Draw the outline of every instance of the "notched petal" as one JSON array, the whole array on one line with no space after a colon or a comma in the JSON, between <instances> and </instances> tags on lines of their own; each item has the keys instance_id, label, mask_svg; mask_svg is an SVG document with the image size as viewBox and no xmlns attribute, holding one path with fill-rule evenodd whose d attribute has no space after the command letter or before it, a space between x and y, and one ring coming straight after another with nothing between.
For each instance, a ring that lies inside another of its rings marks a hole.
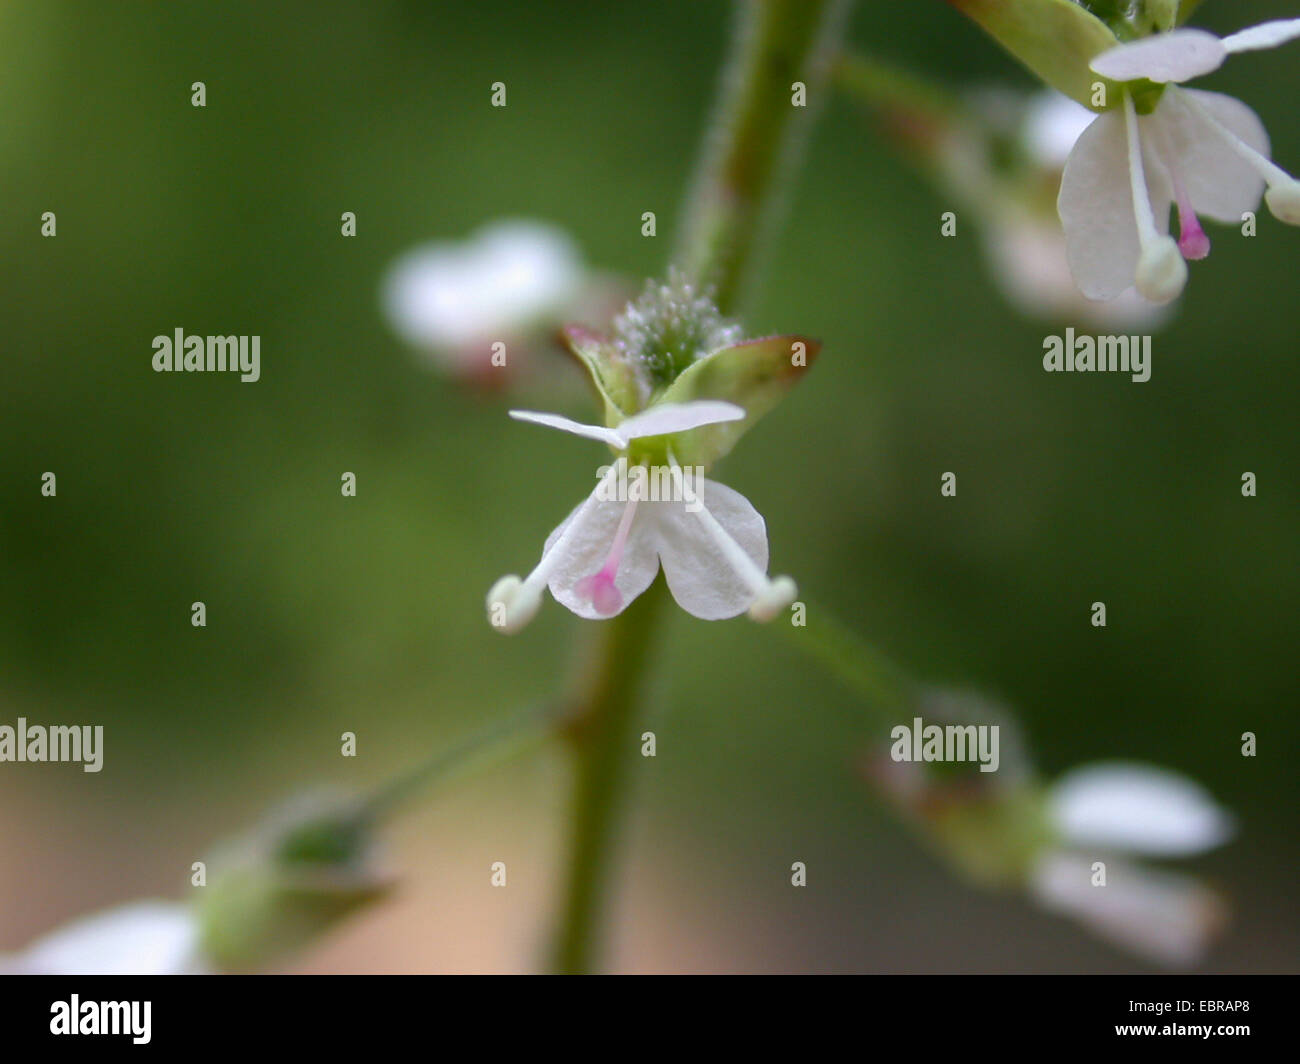
<instances>
[{"instance_id":1,"label":"notched petal","mask_svg":"<svg viewBox=\"0 0 1300 1064\"><path fill-rule=\"evenodd\" d=\"M739 574L707 530L699 514L690 512L684 502L657 503L656 536L658 553L670 591L680 607L697 618L708 620L728 619L744 613L754 601L754 590ZM762 572L766 572L768 561L768 544L764 519L748 500L737 491L717 482L701 478L700 491L703 504L736 544Z\"/></svg>"},{"instance_id":2,"label":"notched petal","mask_svg":"<svg viewBox=\"0 0 1300 1064\"><path fill-rule=\"evenodd\" d=\"M1096 57L1091 64L1091 70L1121 83L1145 79L1157 84L1179 83L1212 71L1221 66L1228 53L1222 41L1213 34L1197 29L1182 28L1114 47Z\"/></svg>"}]
</instances>

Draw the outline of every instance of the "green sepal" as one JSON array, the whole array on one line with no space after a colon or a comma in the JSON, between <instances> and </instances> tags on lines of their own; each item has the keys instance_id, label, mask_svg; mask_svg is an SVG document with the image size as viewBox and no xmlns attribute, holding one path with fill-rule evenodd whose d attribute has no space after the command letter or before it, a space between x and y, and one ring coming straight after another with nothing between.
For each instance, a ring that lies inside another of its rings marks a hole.
<instances>
[{"instance_id":1,"label":"green sepal","mask_svg":"<svg viewBox=\"0 0 1300 1064\"><path fill-rule=\"evenodd\" d=\"M1092 110L1100 110L1093 103L1094 86L1098 83L1105 85L1106 108L1117 106L1121 98L1118 84L1095 73L1088 65L1096 56L1119 43L1119 39L1109 26L1074 0L949 0L953 5L977 23L1032 72L1049 85Z\"/></svg>"},{"instance_id":2,"label":"green sepal","mask_svg":"<svg viewBox=\"0 0 1300 1064\"><path fill-rule=\"evenodd\" d=\"M740 420L705 426L674 435L671 442L676 459L682 464L706 466L726 454L751 426L782 399L786 393L811 367L821 347L820 342L803 336L789 335L756 339L720 349L697 361L680 374L659 396L658 402L686 402L703 399L722 400L736 404L745 410L746 416Z\"/></svg>"},{"instance_id":3,"label":"green sepal","mask_svg":"<svg viewBox=\"0 0 1300 1064\"><path fill-rule=\"evenodd\" d=\"M246 863L229 869L203 891L197 908L202 952L220 971L243 972L259 970L293 954L321 936L350 914L387 894L392 882L341 870L277 869Z\"/></svg>"},{"instance_id":4,"label":"green sepal","mask_svg":"<svg viewBox=\"0 0 1300 1064\"><path fill-rule=\"evenodd\" d=\"M945 857L974 882L990 887L1017 887L1025 884L1037 859L1057 845L1058 839L1047 812L1045 795L1038 785L1025 783L1006 790L994 789L986 794L969 796L967 800L940 803L930 814L928 821L932 837Z\"/></svg>"},{"instance_id":5,"label":"green sepal","mask_svg":"<svg viewBox=\"0 0 1300 1064\"><path fill-rule=\"evenodd\" d=\"M641 408L641 396L634 368L624 359L614 342L603 336L578 325L569 325L562 328L561 335L566 347L585 368L604 406L606 425L612 427Z\"/></svg>"},{"instance_id":6,"label":"green sepal","mask_svg":"<svg viewBox=\"0 0 1300 1064\"><path fill-rule=\"evenodd\" d=\"M310 944L348 915L387 894L394 884L391 877L376 870L371 853L370 825L361 805L348 795L310 794L294 800L252 831L222 847L208 863L212 882L196 889L195 907L202 953L219 971L252 971L266 967Z\"/></svg>"}]
</instances>

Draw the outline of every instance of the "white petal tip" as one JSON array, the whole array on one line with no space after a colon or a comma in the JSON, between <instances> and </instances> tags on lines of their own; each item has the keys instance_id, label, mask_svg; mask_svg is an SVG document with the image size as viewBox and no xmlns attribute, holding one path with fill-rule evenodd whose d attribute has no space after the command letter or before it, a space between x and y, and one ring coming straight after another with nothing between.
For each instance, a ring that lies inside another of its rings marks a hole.
<instances>
[{"instance_id":1,"label":"white petal tip","mask_svg":"<svg viewBox=\"0 0 1300 1064\"><path fill-rule=\"evenodd\" d=\"M1145 247L1139 259L1136 271L1135 283L1138 293L1152 303L1161 304L1170 302L1181 294L1186 284L1188 273L1186 263L1175 240L1170 237L1163 237Z\"/></svg>"},{"instance_id":2,"label":"white petal tip","mask_svg":"<svg viewBox=\"0 0 1300 1064\"><path fill-rule=\"evenodd\" d=\"M1283 19L1270 21L1253 26L1224 38L1223 43L1229 53L1272 48L1296 38L1300 36L1300 19Z\"/></svg>"},{"instance_id":3,"label":"white petal tip","mask_svg":"<svg viewBox=\"0 0 1300 1064\"><path fill-rule=\"evenodd\" d=\"M627 445L621 434L602 426L585 424L556 414L524 410L510 410L507 415L515 420L557 429L586 438L605 442L619 449L625 449Z\"/></svg>"},{"instance_id":4,"label":"white petal tip","mask_svg":"<svg viewBox=\"0 0 1300 1064\"><path fill-rule=\"evenodd\" d=\"M1293 181L1275 184L1266 191L1265 200L1271 212L1278 220L1291 225L1300 225L1300 181Z\"/></svg>"},{"instance_id":5,"label":"white petal tip","mask_svg":"<svg viewBox=\"0 0 1300 1064\"><path fill-rule=\"evenodd\" d=\"M1051 818L1066 844L1165 857L1185 857L1205 852L1226 843L1234 833L1233 819L1201 785L1172 771L1140 763L1104 762L1081 766L1064 775L1049 792L1048 805Z\"/></svg>"},{"instance_id":6,"label":"white petal tip","mask_svg":"<svg viewBox=\"0 0 1300 1064\"><path fill-rule=\"evenodd\" d=\"M797 586L790 576L780 576L769 582L767 586L757 597L748 610L749 615L753 620L763 623L769 622L791 605L797 597Z\"/></svg>"},{"instance_id":7,"label":"white petal tip","mask_svg":"<svg viewBox=\"0 0 1300 1064\"><path fill-rule=\"evenodd\" d=\"M488 592L486 603L489 624L504 634L514 634L527 625L538 611L541 601L541 593L529 587L516 575L508 575L499 579Z\"/></svg>"}]
</instances>

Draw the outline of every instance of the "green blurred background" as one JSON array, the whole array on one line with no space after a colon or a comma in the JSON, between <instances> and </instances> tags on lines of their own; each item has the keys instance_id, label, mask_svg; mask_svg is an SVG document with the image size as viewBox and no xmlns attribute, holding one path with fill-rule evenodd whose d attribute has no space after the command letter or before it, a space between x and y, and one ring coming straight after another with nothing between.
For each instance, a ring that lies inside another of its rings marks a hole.
<instances>
[{"instance_id":1,"label":"green blurred background","mask_svg":"<svg viewBox=\"0 0 1300 1064\"><path fill-rule=\"evenodd\" d=\"M288 792L319 781L364 785L560 684L581 622L549 600L528 632L503 640L483 621L482 594L497 576L531 564L545 534L588 488L593 455L583 444L511 426L500 398L468 395L418 362L382 321L378 283L392 258L425 239L459 237L497 216L540 216L570 229L593 264L639 276L662 271L731 21L724 3L75 3L51 0L0 7L0 227L5 383L0 435L0 720L105 725L105 771L92 776L71 765L0 765L0 951L78 914L141 895L184 896L191 862ZM1043 374L1041 338L1058 327L1015 317L996 292L975 238L940 239L941 200L884 147L851 103L825 108L749 321L750 331L810 332L826 342L816 373L729 458L720 473L767 517L775 569L920 675L993 693L1018 710L1045 771L1112 756L1163 763L1201 779L1243 822L1237 841L1198 864L1233 896L1236 920L1210 966L1260 972L1296 968L1295 608L1297 603L1294 270L1300 235L1263 215L1255 240L1220 238L1155 349L1152 381ZM875 803L853 763L877 735L856 700L775 634L743 621L709 624L675 613L653 685L659 757L637 766L637 805L623 847L611 963L625 970L1107 971L1141 967L1060 920L957 882ZM543 756L446 791L403 818L390 837L402 890L295 964L295 970L528 970L536 965L562 840L564 766ZM859 3L850 40L956 85L1030 81L946 3ZM1282 165L1300 165L1295 50L1242 57L1205 81L1257 107ZM262 380L152 373L150 338L175 329L262 335ZM1223 32L1295 9L1264 1L1204 5L1198 22ZM789 889L790 861L808 863L809 890ZM492 860L510 865L508 890L488 887ZM940 499L939 473L958 471L959 498ZM1108 602L1109 628L1088 625L1093 600ZM643 210L658 212L659 238L639 236ZM359 757L338 756L342 731L358 733ZM508 83L509 107L487 106L495 80ZM1259 757L1238 756L1244 730L1259 735ZM358 497L340 497L341 471L357 472ZM358 237L339 236L342 211L357 212ZM38 235L44 210L58 213L58 237ZM1243 470L1258 474L1259 497L1241 498ZM43 471L58 473L57 499L39 495ZM207 629L191 628L189 605L207 603ZM207 109L189 105L194 80L207 83Z\"/></svg>"}]
</instances>

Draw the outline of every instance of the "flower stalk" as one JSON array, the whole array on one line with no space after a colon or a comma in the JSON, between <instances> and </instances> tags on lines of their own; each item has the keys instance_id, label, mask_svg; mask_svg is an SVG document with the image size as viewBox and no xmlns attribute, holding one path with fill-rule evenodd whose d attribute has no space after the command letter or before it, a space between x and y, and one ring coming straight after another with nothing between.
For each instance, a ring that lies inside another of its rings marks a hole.
<instances>
[{"instance_id":1,"label":"flower stalk","mask_svg":"<svg viewBox=\"0 0 1300 1064\"><path fill-rule=\"evenodd\" d=\"M690 194L677 260L701 288L710 290L721 313L733 314L752 271L762 228L770 224L774 194L797 162L798 135L810 109L793 104L793 83L802 82L811 101L823 83L848 0L738 0L737 30L717 112ZM624 612L601 624L592 662L574 699L568 734L575 758L572 828L563 899L553 947L553 968L564 973L590 972L598 963L598 941L627 760L633 755L637 704L665 588L659 582Z\"/></svg>"},{"instance_id":2,"label":"flower stalk","mask_svg":"<svg viewBox=\"0 0 1300 1064\"><path fill-rule=\"evenodd\" d=\"M772 224L777 190L793 176L810 113L818 104L848 6L847 0L739 0L737 33L721 92L713 135L705 146L685 214L677 261L701 286L710 288L722 314L734 314L755 267L756 247ZM806 86L805 106L793 103L794 83Z\"/></svg>"},{"instance_id":3,"label":"flower stalk","mask_svg":"<svg viewBox=\"0 0 1300 1064\"><path fill-rule=\"evenodd\" d=\"M635 724L641 686L653 648L653 634L666 597L666 588L658 582L621 614L598 627L599 638L582 673L583 685L571 705L569 718L561 724L574 756L574 777L570 819L572 835L559 924L553 948L553 970L563 974L580 974L591 971L597 962L598 940L613 857L612 848L629 760L635 751Z\"/></svg>"}]
</instances>

